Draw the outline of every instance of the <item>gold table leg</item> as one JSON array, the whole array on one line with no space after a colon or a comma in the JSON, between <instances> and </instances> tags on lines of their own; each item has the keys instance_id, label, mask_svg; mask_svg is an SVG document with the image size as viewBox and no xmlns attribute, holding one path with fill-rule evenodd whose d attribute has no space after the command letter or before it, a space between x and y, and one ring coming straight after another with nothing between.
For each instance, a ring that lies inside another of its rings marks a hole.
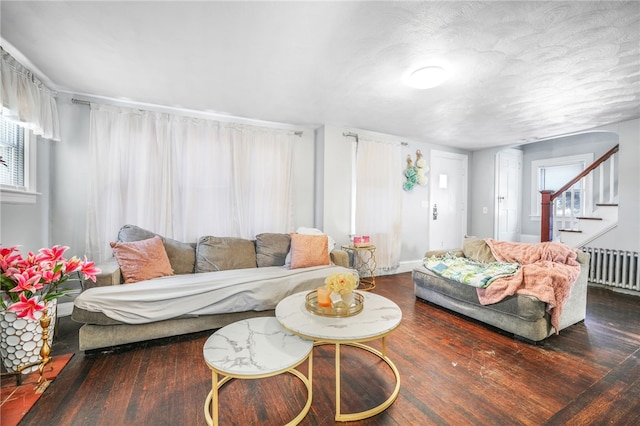
<instances>
[{"instance_id":1,"label":"gold table leg","mask_svg":"<svg viewBox=\"0 0 640 426\"><path fill-rule=\"evenodd\" d=\"M400 386L400 376L396 366L386 355L386 339L382 336L382 352L364 344L355 342L339 343L335 343L335 359L336 393L335 397L336 401L336 411L335 420L345 422L365 419L371 417L380 413L387 409L395 400L399 394ZM395 376L396 384L394 389L390 396L383 402L377 406L361 412L344 414L341 411L341 398L340 394L341 384L341 372L340 349L341 345L345 345L363 349L377 356L389 366ZM319 341L313 344L317 346L327 344L330 342Z\"/></svg>"},{"instance_id":2,"label":"gold table leg","mask_svg":"<svg viewBox=\"0 0 640 426\"><path fill-rule=\"evenodd\" d=\"M235 378L244 379L254 379L267 377L271 377L280 373L266 375L246 376L224 376L218 381L218 373L214 369L210 367L212 371L212 389L207 396L204 406L204 412L206 421L208 425L219 426L219 389L229 381ZM299 424L309 412L312 401L312 386L313 364L313 355L311 350L306 358L308 365L307 377L301 372L295 369L305 360L285 371L299 378L305 386L308 394L306 404L297 416L284 426L293 426Z\"/></svg>"}]
</instances>

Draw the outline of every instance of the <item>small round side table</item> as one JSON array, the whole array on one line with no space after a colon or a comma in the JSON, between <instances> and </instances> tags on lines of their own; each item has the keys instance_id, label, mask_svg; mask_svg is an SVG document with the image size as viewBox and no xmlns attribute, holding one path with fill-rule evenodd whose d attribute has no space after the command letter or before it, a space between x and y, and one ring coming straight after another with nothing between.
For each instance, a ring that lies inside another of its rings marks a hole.
<instances>
[{"instance_id":1,"label":"small round side table","mask_svg":"<svg viewBox=\"0 0 640 426\"><path fill-rule=\"evenodd\" d=\"M236 322L217 330L204 344L203 353L205 361L212 372L212 388L205 401L204 408L206 421L210 425L218 426L219 402L218 390L231 379L256 379L269 377L288 372L299 378L307 388L307 401L303 409L288 425L296 425L306 416L310 408L312 399L312 357L313 341L302 338L282 328L278 320L273 317L259 317ZM308 361L308 376L295 369L306 360Z\"/></svg>"},{"instance_id":2,"label":"small round side table","mask_svg":"<svg viewBox=\"0 0 640 426\"><path fill-rule=\"evenodd\" d=\"M357 247L353 245L343 245L342 250L353 253L353 267L357 270L360 277L360 281L361 287L358 288L361 290L368 291L374 289L376 285L375 280L375 274L377 266L375 256L376 246L374 245L363 246Z\"/></svg>"}]
</instances>

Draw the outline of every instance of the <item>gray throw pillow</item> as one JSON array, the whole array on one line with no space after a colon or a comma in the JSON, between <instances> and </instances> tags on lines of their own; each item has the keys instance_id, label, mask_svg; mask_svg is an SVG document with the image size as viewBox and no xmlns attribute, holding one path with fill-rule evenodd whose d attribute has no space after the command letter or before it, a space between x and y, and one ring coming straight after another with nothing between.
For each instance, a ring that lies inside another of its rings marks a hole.
<instances>
[{"instance_id":1,"label":"gray throw pillow","mask_svg":"<svg viewBox=\"0 0 640 426\"><path fill-rule=\"evenodd\" d=\"M264 233L256 235L256 251L257 267L282 266L285 264L285 260L290 248L290 244L291 238L289 234L275 233Z\"/></svg>"},{"instance_id":2,"label":"gray throw pillow","mask_svg":"<svg viewBox=\"0 0 640 426\"><path fill-rule=\"evenodd\" d=\"M153 237L157 235L161 238L163 243L172 268L175 274L187 274L194 273L196 256L195 251L196 243L185 243L164 237L147 230L134 225L124 225L120 230L118 234L118 242L131 242L145 240Z\"/></svg>"},{"instance_id":3,"label":"gray throw pillow","mask_svg":"<svg viewBox=\"0 0 640 426\"><path fill-rule=\"evenodd\" d=\"M257 264L255 246L254 242L249 240L239 238L206 236L200 238L197 244L196 251L196 264L195 273L248 268L256 268Z\"/></svg>"}]
</instances>

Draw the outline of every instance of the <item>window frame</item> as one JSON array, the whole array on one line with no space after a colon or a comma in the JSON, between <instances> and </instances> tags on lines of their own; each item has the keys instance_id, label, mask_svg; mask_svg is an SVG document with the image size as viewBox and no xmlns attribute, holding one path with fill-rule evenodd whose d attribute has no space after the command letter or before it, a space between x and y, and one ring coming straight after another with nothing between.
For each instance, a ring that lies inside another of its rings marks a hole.
<instances>
[{"instance_id":1,"label":"window frame","mask_svg":"<svg viewBox=\"0 0 640 426\"><path fill-rule=\"evenodd\" d=\"M530 218L534 220L540 220L541 212L541 195L539 186L540 180L540 171L546 167L563 166L578 164L582 164L584 170L588 165L593 163L594 153L587 153L575 155L535 160L531 162L531 210ZM585 181L584 188L581 188L581 192L585 197L589 197L591 193L592 181L588 177Z\"/></svg>"},{"instance_id":2,"label":"window frame","mask_svg":"<svg viewBox=\"0 0 640 426\"><path fill-rule=\"evenodd\" d=\"M37 190L36 184L37 158L36 137L28 127L22 126L24 130L24 152L23 156L24 186L16 186L4 184L0 184L0 202L4 204L35 204L37 200L37 195L41 195ZM11 121L3 117L1 118L7 121ZM19 122L15 124L21 125Z\"/></svg>"}]
</instances>

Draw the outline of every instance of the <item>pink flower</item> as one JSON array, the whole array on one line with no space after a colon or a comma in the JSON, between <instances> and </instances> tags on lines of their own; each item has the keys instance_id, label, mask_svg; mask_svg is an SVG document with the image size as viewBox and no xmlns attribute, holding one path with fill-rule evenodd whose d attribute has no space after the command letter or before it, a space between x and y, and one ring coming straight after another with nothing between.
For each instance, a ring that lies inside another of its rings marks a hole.
<instances>
[{"instance_id":1,"label":"pink flower","mask_svg":"<svg viewBox=\"0 0 640 426\"><path fill-rule=\"evenodd\" d=\"M40 253L37 257L39 263L40 262L46 261L53 262L64 261L63 254L64 256L65 251L70 248L67 246L62 246L56 245L51 248L44 248L40 249Z\"/></svg>"},{"instance_id":2,"label":"pink flower","mask_svg":"<svg viewBox=\"0 0 640 426\"><path fill-rule=\"evenodd\" d=\"M22 260L20 255L17 251L17 247L12 247L8 248L0 247L0 269L5 271L12 267L14 267Z\"/></svg>"},{"instance_id":3,"label":"pink flower","mask_svg":"<svg viewBox=\"0 0 640 426\"><path fill-rule=\"evenodd\" d=\"M46 306L45 304L38 303L36 295L28 300L25 296L23 292L20 295L20 301L13 304L6 309L9 311L20 311L17 313L17 317L22 318L27 317L31 319L36 319L34 315L35 312L44 310Z\"/></svg>"},{"instance_id":4,"label":"pink flower","mask_svg":"<svg viewBox=\"0 0 640 426\"><path fill-rule=\"evenodd\" d=\"M50 284L60 280L62 275L60 271L49 270L46 270L42 271L42 278L45 283L46 284Z\"/></svg>"},{"instance_id":5,"label":"pink flower","mask_svg":"<svg viewBox=\"0 0 640 426\"><path fill-rule=\"evenodd\" d=\"M88 279L94 281L92 282L96 282L96 275L100 273L101 271L100 269L95 267L95 262L91 261L88 261L85 255L85 260L81 267L80 272L84 275L84 279Z\"/></svg>"},{"instance_id":6,"label":"pink flower","mask_svg":"<svg viewBox=\"0 0 640 426\"><path fill-rule=\"evenodd\" d=\"M26 316L32 315L33 309L42 310L35 300L47 301L56 299L65 295L69 289L59 288L62 284L73 278L71 274L78 272L80 276L96 281L96 274L100 272L93 262L89 262L85 257L84 261L75 256L68 260L63 256L69 247L56 245L51 248L40 249L37 255L30 251L24 259L16 247L0 247L0 311L16 305L12 310L18 310Z\"/></svg>"},{"instance_id":7,"label":"pink flower","mask_svg":"<svg viewBox=\"0 0 640 426\"><path fill-rule=\"evenodd\" d=\"M80 269L82 264L82 260L75 256L68 261L64 267L64 272L68 274L76 271Z\"/></svg>"},{"instance_id":8,"label":"pink flower","mask_svg":"<svg viewBox=\"0 0 640 426\"><path fill-rule=\"evenodd\" d=\"M33 274L33 270L31 268L23 272L14 274L13 277L18 284L9 292L15 292L28 291L34 294L36 290L44 288L39 282L42 276L38 274Z\"/></svg>"}]
</instances>

